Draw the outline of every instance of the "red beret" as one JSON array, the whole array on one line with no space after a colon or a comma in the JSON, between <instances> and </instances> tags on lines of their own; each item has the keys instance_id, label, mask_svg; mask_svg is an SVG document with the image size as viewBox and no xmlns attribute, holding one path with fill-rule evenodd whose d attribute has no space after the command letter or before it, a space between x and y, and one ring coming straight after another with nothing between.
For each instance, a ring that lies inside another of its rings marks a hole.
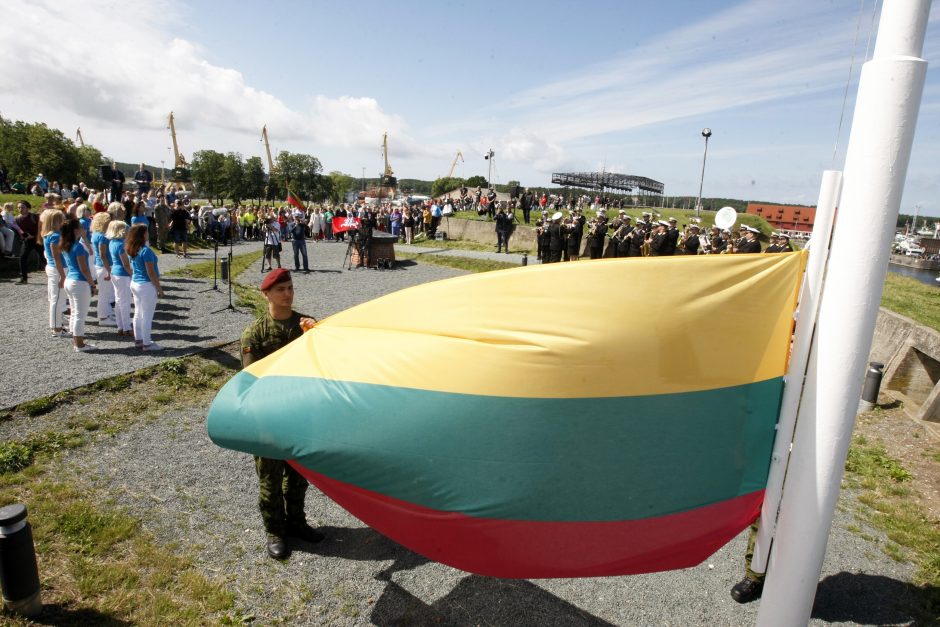
<instances>
[{"instance_id":1,"label":"red beret","mask_svg":"<svg viewBox=\"0 0 940 627\"><path fill-rule=\"evenodd\" d=\"M261 291L266 291L270 289L275 285L282 282L287 282L292 280L290 273L287 269L279 268L272 271L265 277L260 286Z\"/></svg>"}]
</instances>

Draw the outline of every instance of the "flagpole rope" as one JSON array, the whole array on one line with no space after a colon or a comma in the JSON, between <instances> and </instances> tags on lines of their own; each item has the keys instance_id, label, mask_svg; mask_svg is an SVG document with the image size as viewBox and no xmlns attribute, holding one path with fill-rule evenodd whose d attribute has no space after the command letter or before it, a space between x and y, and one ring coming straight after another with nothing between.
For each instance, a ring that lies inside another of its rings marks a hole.
<instances>
[{"instance_id":1,"label":"flagpole rope","mask_svg":"<svg viewBox=\"0 0 940 627\"><path fill-rule=\"evenodd\" d=\"M837 132L832 155L832 163L834 168L841 139L841 134L843 126L848 94L854 70L855 61L861 23L864 10L865 0L860 0L855 35L852 48L852 53L849 70L844 90ZM875 0L874 7L877 7L878 0ZM869 45L871 40L871 30L869 36ZM868 48L866 45L866 59L868 52ZM873 9L873 21L875 11ZM874 26L874 20L871 25Z\"/></svg>"}]
</instances>

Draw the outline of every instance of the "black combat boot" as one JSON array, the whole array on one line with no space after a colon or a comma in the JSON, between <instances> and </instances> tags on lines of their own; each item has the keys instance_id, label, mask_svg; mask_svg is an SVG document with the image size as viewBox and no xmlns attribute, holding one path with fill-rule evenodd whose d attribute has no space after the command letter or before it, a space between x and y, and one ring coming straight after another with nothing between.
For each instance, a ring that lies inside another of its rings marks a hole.
<instances>
[{"instance_id":1,"label":"black combat boot","mask_svg":"<svg viewBox=\"0 0 940 627\"><path fill-rule=\"evenodd\" d=\"M763 581L757 581L748 577L745 577L731 589L731 597L737 602L743 604L748 603L760 597L762 593Z\"/></svg>"},{"instance_id":2,"label":"black combat boot","mask_svg":"<svg viewBox=\"0 0 940 627\"><path fill-rule=\"evenodd\" d=\"M288 558L290 554L290 550L288 546L285 538L274 534L267 534L267 552L270 557L277 560L284 560Z\"/></svg>"}]
</instances>

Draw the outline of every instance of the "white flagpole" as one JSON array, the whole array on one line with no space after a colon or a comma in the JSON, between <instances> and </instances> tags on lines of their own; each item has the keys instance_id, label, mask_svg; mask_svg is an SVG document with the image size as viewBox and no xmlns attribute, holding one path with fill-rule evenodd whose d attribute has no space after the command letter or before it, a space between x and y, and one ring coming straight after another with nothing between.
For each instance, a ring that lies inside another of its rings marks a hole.
<instances>
[{"instance_id":1,"label":"white flagpole","mask_svg":"<svg viewBox=\"0 0 940 627\"><path fill-rule=\"evenodd\" d=\"M757 623L762 626L805 625L809 620L835 509L887 267L889 252L900 204L926 72L927 63L921 57L931 0L884 0L874 58L863 66L844 171L844 186L832 242L819 313L780 509L776 533Z\"/></svg>"},{"instance_id":2,"label":"white flagpole","mask_svg":"<svg viewBox=\"0 0 940 627\"><path fill-rule=\"evenodd\" d=\"M760 523L750 569L758 573L766 573L766 566L770 551L793 437L820 300L824 274L828 257L834 217L842 187L842 171L827 170L823 174L805 276L801 292L792 349L780 411L769 473L761 512Z\"/></svg>"}]
</instances>

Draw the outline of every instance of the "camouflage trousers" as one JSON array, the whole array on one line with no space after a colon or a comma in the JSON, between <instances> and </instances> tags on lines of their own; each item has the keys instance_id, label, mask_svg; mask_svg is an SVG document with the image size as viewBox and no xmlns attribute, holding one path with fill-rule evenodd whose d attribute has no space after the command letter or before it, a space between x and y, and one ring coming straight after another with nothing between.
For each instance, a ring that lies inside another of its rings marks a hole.
<instances>
[{"instance_id":1,"label":"camouflage trousers","mask_svg":"<svg viewBox=\"0 0 940 627\"><path fill-rule=\"evenodd\" d=\"M305 523L304 502L308 484L307 480L285 461L259 457L255 457L255 465L259 481L259 508L267 533L281 537L285 537L288 525L301 525Z\"/></svg>"},{"instance_id":2,"label":"camouflage trousers","mask_svg":"<svg viewBox=\"0 0 940 627\"><path fill-rule=\"evenodd\" d=\"M766 573L757 573L752 571L751 567L759 525L759 519L750 525L748 535L747 546L745 556L745 569L747 578L759 582L763 582Z\"/></svg>"}]
</instances>

